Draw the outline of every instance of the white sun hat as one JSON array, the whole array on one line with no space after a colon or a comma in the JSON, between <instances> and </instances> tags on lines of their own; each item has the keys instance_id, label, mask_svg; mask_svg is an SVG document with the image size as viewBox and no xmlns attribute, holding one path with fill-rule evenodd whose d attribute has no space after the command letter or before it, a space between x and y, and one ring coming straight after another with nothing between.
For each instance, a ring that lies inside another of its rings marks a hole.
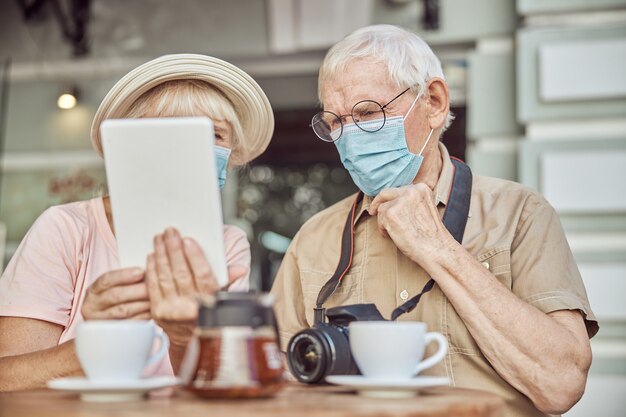
<instances>
[{"instance_id":1,"label":"white sun hat","mask_svg":"<svg viewBox=\"0 0 626 417\"><path fill-rule=\"evenodd\" d=\"M239 68L218 58L196 54L173 54L163 56L147 62L129 72L114 85L102 101L95 115L91 129L91 141L97 153L103 157L100 133L100 124L107 119L122 118L137 99L151 89L165 82L176 80L199 80L209 83L221 92L232 104L241 124L244 137L240 139L246 144L246 163L257 157L267 148L274 129L274 117L268 98L258 84L245 72Z\"/></svg>"}]
</instances>

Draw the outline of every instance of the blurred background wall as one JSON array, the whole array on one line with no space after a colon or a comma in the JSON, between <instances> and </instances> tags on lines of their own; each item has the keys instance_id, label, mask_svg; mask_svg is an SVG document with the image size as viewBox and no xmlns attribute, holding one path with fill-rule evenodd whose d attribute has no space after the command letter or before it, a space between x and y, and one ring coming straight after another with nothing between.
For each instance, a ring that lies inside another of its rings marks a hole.
<instances>
[{"instance_id":1,"label":"blurred background wall","mask_svg":"<svg viewBox=\"0 0 626 417\"><path fill-rule=\"evenodd\" d=\"M252 286L267 290L291 237L310 216L356 190L345 170L341 167L334 146L318 141L307 125L318 108L316 90L318 68L328 47L358 27L378 23L396 24L415 30L428 41L442 61L457 118L444 140L453 154L467 160L474 172L519 181L542 192L558 210L587 287L592 306L602 323L599 335L593 341L594 361L585 397L567 416L624 416L626 405L626 276L626 0L177 0L0 0L0 157L0 251L7 261L35 218L49 205L95 197L104 181L103 163L90 148L89 128L95 109L113 83L134 66L165 53L192 52L210 54L232 62L250 73L266 91L276 113L276 133L267 152L244 169L231 172L223 196L225 220L246 229L253 248ZM60 93L73 90L78 100L74 108L63 110L56 105Z\"/></svg>"}]
</instances>

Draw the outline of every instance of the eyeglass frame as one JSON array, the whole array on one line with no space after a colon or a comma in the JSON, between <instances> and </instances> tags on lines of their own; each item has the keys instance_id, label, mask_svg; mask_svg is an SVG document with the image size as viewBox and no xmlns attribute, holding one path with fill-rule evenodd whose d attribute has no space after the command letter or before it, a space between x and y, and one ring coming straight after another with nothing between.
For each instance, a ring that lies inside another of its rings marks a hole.
<instances>
[{"instance_id":1,"label":"eyeglass frame","mask_svg":"<svg viewBox=\"0 0 626 417\"><path fill-rule=\"evenodd\" d=\"M374 133L382 129L386 123L386 117L385 108L412 88L408 87L393 98L384 105L380 105L377 101L368 99L359 101L353 105L350 114L337 115L334 112L323 110L314 114L309 125L312 129L317 137L321 140L328 143L333 143L340 139L343 133L344 123L342 119L346 117L350 116L357 127L362 130L369 133ZM372 102L376 104L380 107L383 114L383 121L380 127L375 130L366 130L358 124L353 116L354 108L363 102ZM330 141L323 138L319 135L313 127L313 120L317 115L323 113L329 113L336 117L340 123L340 132L336 139Z\"/></svg>"}]
</instances>

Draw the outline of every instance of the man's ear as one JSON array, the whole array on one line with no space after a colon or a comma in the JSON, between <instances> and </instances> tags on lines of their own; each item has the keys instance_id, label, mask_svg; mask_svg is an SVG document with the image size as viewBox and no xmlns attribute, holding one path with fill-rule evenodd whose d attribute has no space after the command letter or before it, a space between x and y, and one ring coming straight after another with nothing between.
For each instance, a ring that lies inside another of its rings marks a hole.
<instances>
[{"instance_id":1,"label":"man's ear","mask_svg":"<svg viewBox=\"0 0 626 417\"><path fill-rule=\"evenodd\" d=\"M443 128L446 122L446 119L449 112L449 91L447 85L443 79L437 77L430 80L426 86L425 97L427 104L427 111L430 128L435 129Z\"/></svg>"}]
</instances>

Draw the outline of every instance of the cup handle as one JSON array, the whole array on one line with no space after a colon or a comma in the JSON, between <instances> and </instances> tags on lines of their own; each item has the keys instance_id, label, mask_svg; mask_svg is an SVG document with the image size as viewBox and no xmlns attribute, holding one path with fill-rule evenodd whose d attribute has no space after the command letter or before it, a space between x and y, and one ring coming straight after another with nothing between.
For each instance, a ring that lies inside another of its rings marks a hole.
<instances>
[{"instance_id":1,"label":"cup handle","mask_svg":"<svg viewBox=\"0 0 626 417\"><path fill-rule=\"evenodd\" d=\"M436 353L420 362L417 366L414 372L414 376L420 373L420 372L433 366L442 360L445 356L447 352L448 348L448 343L447 339L443 334L436 332L430 332L425 334L425 344L426 346L432 342L432 341L436 341L438 345L438 349Z\"/></svg>"},{"instance_id":2,"label":"cup handle","mask_svg":"<svg viewBox=\"0 0 626 417\"><path fill-rule=\"evenodd\" d=\"M160 339L160 346L157 352L151 355L146 364L146 368L147 367L151 366L158 362L168 353L169 349L169 339L166 333L164 331L156 334L156 338Z\"/></svg>"}]
</instances>

